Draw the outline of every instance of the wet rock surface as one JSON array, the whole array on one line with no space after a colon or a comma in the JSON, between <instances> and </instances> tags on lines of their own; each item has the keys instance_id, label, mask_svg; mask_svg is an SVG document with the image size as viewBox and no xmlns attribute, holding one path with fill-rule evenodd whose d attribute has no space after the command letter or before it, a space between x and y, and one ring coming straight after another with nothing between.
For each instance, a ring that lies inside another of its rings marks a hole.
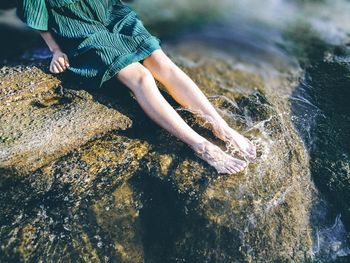
<instances>
[{"instance_id":1,"label":"wet rock surface","mask_svg":"<svg viewBox=\"0 0 350 263\"><path fill-rule=\"evenodd\" d=\"M308 34L295 34L298 39L302 39L304 53L298 55L304 63L305 73L290 99L292 103L292 110L295 117L293 121L297 129L304 141L309 153L311 171L316 185L329 201L332 211L337 217L334 223L334 232L339 235L339 231L335 231L339 225L339 219L341 218L346 228L350 230L350 197L349 193L350 181L350 146L349 142L350 122L350 108L348 103L350 96L350 71L349 62L350 50L349 45L330 45L322 41L316 36L304 30ZM349 239L349 233L341 233L345 235ZM348 255L344 262L350 260ZM348 252L348 248L344 249Z\"/></svg>"},{"instance_id":2,"label":"wet rock surface","mask_svg":"<svg viewBox=\"0 0 350 263\"><path fill-rule=\"evenodd\" d=\"M60 80L45 72L45 62L2 69L0 94L1 134L1 179L0 204L2 212L0 218L1 261L6 262L204 262L301 262L311 258L312 228L309 218L315 190L309 175L309 161L302 143L292 125L287 98L270 92L272 83L279 82L281 94L289 95L295 76L279 76L271 82L242 67L237 67L237 62L208 55L204 57L201 51L189 53L177 50L173 59L193 78L230 125L255 141L258 149L258 160L241 174L218 176L214 169L195 156L188 147L152 122L143 112L127 89L113 82L103 90L84 90L84 86L75 86L65 79ZM222 147L222 143L214 137L202 120L183 110L162 91L165 96L192 127L201 134Z\"/></svg>"},{"instance_id":3,"label":"wet rock surface","mask_svg":"<svg viewBox=\"0 0 350 263\"><path fill-rule=\"evenodd\" d=\"M0 168L2 175L25 174L31 172L55 159L69 151L80 146L95 136L116 129L124 129L131 125L131 121L118 111L94 101L92 96L81 90L68 90L63 88L60 81L42 71L48 65L32 65L24 67L20 66L12 68L3 67L0 76L1 80L0 87L0 116L1 120L0 137L1 142L0 151Z\"/></svg>"}]
</instances>

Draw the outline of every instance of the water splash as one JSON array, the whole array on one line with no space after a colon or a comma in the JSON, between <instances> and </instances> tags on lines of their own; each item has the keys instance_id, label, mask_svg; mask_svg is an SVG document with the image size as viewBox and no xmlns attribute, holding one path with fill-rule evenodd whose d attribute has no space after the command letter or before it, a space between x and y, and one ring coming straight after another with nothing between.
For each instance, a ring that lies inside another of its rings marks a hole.
<instances>
[{"instance_id":1,"label":"water splash","mask_svg":"<svg viewBox=\"0 0 350 263\"><path fill-rule=\"evenodd\" d=\"M324 259L332 260L336 260L338 257L342 257L350 255L350 248L347 243L347 232L343 223L341 219L341 214L338 214L335 219L333 225L324 227L316 231L316 235L317 239L313 247L312 251L315 257L320 257Z\"/></svg>"}]
</instances>

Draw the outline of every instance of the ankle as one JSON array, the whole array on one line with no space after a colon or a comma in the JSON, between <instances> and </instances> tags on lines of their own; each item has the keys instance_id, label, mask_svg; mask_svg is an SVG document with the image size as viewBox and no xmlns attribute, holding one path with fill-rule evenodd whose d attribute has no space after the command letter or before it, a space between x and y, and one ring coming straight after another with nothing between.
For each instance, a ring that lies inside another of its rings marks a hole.
<instances>
[{"instance_id":1,"label":"ankle","mask_svg":"<svg viewBox=\"0 0 350 263\"><path fill-rule=\"evenodd\" d=\"M197 153L200 154L205 152L207 148L208 147L209 147L211 143L209 141L206 140L199 142L189 146Z\"/></svg>"},{"instance_id":2,"label":"ankle","mask_svg":"<svg viewBox=\"0 0 350 263\"><path fill-rule=\"evenodd\" d=\"M221 123L215 122L217 123L213 123L211 129L215 136L216 136L223 139L225 137L226 133L225 130L226 132L229 126L225 123Z\"/></svg>"}]
</instances>

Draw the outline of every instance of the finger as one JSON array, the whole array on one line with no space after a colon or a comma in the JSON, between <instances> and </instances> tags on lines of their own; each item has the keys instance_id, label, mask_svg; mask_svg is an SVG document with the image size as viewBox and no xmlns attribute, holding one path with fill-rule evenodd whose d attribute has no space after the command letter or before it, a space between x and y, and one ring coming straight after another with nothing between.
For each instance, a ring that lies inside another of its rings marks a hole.
<instances>
[{"instance_id":1,"label":"finger","mask_svg":"<svg viewBox=\"0 0 350 263\"><path fill-rule=\"evenodd\" d=\"M65 62L67 67L71 66L70 65L68 58Z\"/></svg>"},{"instance_id":2,"label":"finger","mask_svg":"<svg viewBox=\"0 0 350 263\"><path fill-rule=\"evenodd\" d=\"M55 64L51 67L53 68L53 73L57 74L58 72L59 74L59 70Z\"/></svg>"},{"instance_id":3,"label":"finger","mask_svg":"<svg viewBox=\"0 0 350 263\"><path fill-rule=\"evenodd\" d=\"M67 68L68 66L69 68L69 60L67 55L65 54L62 55L62 56L64 60L64 62Z\"/></svg>"},{"instance_id":4,"label":"finger","mask_svg":"<svg viewBox=\"0 0 350 263\"><path fill-rule=\"evenodd\" d=\"M61 68L64 70L66 69L66 66L65 59L62 57L58 59L58 62Z\"/></svg>"},{"instance_id":5,"label":"finger","mask_svg":"<svg viewBox=\"0 0 350 263\"><path fill-rule=\"evenodd\" d=\"M54 64L59 71L59 73L65 70L63 69L58 61L55 61L55 64Z\"/></svg>"},{"instance_id":6,"label":"finger","mask_svg":"<svg viewBox=\"0 0 350 263\"><path fill-rule=\"evenodd\" d=\"M67 61L69 60L67 55L65 54L63 54L64 59Z\"/></svg>"},{"instance_id":7,"label":"finger","mask_svg":"<svg viewBox=\"0 0 350 263\"><path fill-rule=\"evenodd\" d=\"M63 70L64 71L65 71L67 67L65 63L65 62L61 63L60 64L60 65Z\"/></svg>"},{"instance_id":8,"label":"finger","mask_svg":"<svg viewBox=\"0 0 350 263\"><path fill-rule=\"evenodd\" d=\"M61 65L64 64L65 64L65 58L66 57L62 56L57 59L57 60Z\"/></svg>"},{"instance_id":9,"label":"finger","mask_svg":"<svg viewBox=\"0 0 350 263\"><path fill-rule=\"evenodd\" d=\"M65 70L68 66L69 68L69 64L68 60L65 59L64 62L64 64Z\"/></svg>"},{"instance_id":10,"label":"finger","mask_svg":"<svg viewBox=\"0 0 350 263\"><path fill-rule=\"evenodd\" d=\"M54 73L53 68L53 63L51 61L49 69L51 73Z\"/></svg>"},{"instance_id":11,"label":"finger","mask_svg":"<svg viewBox=\"0 0 350 263\"><path fill-rule=\"evenodd\" d=\"M53 73L58 73L58 70L55 66L55 64L53 60L50 65L50 72Z\"/></svg>"}]
</instances>

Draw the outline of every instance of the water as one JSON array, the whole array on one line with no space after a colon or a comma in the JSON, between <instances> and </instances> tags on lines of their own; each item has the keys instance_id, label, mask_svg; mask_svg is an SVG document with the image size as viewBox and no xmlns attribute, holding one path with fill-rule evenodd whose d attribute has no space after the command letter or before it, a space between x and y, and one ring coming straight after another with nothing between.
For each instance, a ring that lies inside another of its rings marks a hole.
<instances>
[{"instance_id":1,"label":"water","mask_svg":"<svg viewBox=\"0 0 350 263\"><path fill-rule=\"evenodd\" d=\"M313 250L314 257L324 260L334 260L338 257L349 255L349 248L347 242L347 232L340 216L344 212L345 221L349 223L347 208L348 197L341 193L348 191L349 183L342 183L349 178L349 147L347 142L349 127L349 110L347 104L349 97L349 49L345 43L349 43L349 29L348 24L350 7L349 2L341 1L306 2L302 4L290 1L235 1L233 3L218 2L226 6L225 10L231 10L227 16L223 15L227 20L217 23L213 23L198 30L186 32L182 35L179 41L188 41L200 45L205 42L215 46L241 60L249 62L259 68L250 69L268 79L272 79L286 71L301 72L300 84L290 95L291 90L276 90L276 85L272 86L273 92L281 96L288 96L292 106L292 118L311 156L311 173L317 185L330 201L331 211L321 217L315 217L315 225L323 221L317 232L317 244ZM278 199L271 203L279 205ZM328 171L325 176L321 169ZM316 209L327 210L324 206ZM325 222L325 216L331 221ZM335 221L333 226L330 217ZM267 209L271 206L267 204Z\"/></svg>"},{"instance_id":2,"label":"water","mask_svg":"<svg viewBox=\"0 0 350 263\"><path fill-rule=\"evenodd\" d=\"M348 210L349 168L349 90L349 66L350 2L344 0L326 1L249 0L193 1L134 1L134 6L150 29L164 37L164 43L175 60L195 76L205 71L206 87L214 87L209 97L220 113L244 133L254 138L259 150L259 161L252 169L254 177L248 173L248 179L237 182L232 179L225 179L206 184L199 179L197 185L180 176L174 178L176 188L158 179L152 163L142 166L152 177L141 171L119 189L117 181L111 174L122 174L125 168L102 170L103 177L93 177L86 156L78 152L59 160L52 167L56 178L38 187L37 177L45 177L42 171L35 172L25 181L16 181L2 184L18 192L11 197L22 206L17 214L12 206L5 206L9 218L2 219L2 232L13 239L1 238L7 242L3 249L17 243L18 232L25 236L16 248L33 262L41 254L33 252L38 247L45 247L44 256L58 259L66 250L70 261L76 261L84 253L107 262L147 259L151 262L172 255L171 262L234 262L262 261L270 244L263 242L281 221L308 226L308 217L293 211L298 204L310 202L312 207L310 212L312 243L310 254L314 261L327 262L349 256L350 250L347 241L350 218ZM300 163L310 165L309 170L318 192L315 196L302 198L305 186L299 178L299 168L289 164L293 158L300 159ZM191 169L191 165L181 161L178 168L159 150L162 165L159 170L173 169L173 174L181 175L177 169ZM22 54L22 60L47 58L47 50L37 49ZM303 149L286 144L298 144L291 131L294 127L303 141L309 160L303 163ZM294 239L285 234L284 242L303 247L296 229ZM251 95L251 89L259 87L261 80L264 85L263 93L273 105L265 102L258 88L256 94ZM30 195L31 189L43 189L36 198L25 199ZM175 144L174 149L181 156L191 156ZM226 67L241 73L234 76L225 74ZM225 92L237 92L241 95L234 99L225 95ZM84 174L85 179L70 178L74 174ZM137 239L140 227L144 232L142 241ZM128 145L128 139L113 139L121 143ZM292 170L293 177L285 176L288 169ZM80 242L83 246L71 244L71 240ZM292 120L293 128L288 126L288 118ZM80 185L69 186L71 181ZM125 240L123 244L112 241ZM297 252L289 252L297 258ZM242 241L237 246L235 239ZM179 239L183 231L185 238ZM49 239L50 245L43 245ZM263 228L264 223L270 231ZM202 200L198 205L195 200ZM274 154L279 157L271 159Z\"/></svg>"}]
</instances>

